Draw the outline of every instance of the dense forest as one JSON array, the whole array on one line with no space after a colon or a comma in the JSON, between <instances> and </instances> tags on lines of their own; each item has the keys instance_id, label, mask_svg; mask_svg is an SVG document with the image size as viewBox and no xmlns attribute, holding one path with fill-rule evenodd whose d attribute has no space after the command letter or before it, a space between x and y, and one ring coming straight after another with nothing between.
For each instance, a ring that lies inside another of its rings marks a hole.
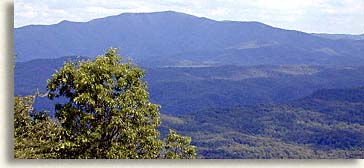
<instances>
[{"instance_id":1,"label":"dense forest","mask_svg":"<svg viewBox=\"0 0 364 168\"><path fill-rule=\"evenodd\" d=\"M192 137L195 145L197 146L197 153L200 158L244 158L248 159L259 158L311 158L364 158L364 87L353 89L326 89L318 91L307 97L286 103L277 105L262 105L240 107L223 109L212 109L204 110L178 116L178 117L168 115L162 116L163 127L167 128L171 127Z\"/></svg>"}]
</instances>

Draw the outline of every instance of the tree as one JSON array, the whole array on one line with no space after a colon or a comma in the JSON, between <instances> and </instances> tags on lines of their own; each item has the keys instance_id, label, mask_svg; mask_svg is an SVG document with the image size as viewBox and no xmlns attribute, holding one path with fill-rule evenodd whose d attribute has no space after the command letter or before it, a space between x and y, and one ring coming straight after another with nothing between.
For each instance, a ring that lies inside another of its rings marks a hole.
<instances>
[{"instance_id":1,"label":"tree","mask_svg":"<svg viewBox=\"0 0 364 168\"><path fill-rule=\"evenodd\" d=\"M173 130L172 131L170 128L168 137L165 139L165 143L163 149L164 154L163 158L168 159L189 159L194 158L195 154L195 147L190 145L191 141L191 138L189 137L182 136L178 134Z\"/></svg>"},{"instance_id":2,"label":"tree","mask_svg":"<svg viewBox=\"0 0 364 168\"><path fill-rule=\"evenodd\" d=\"M96 57L95 61L80 61L67 63L48 80L47 91L48 89L48 97L52 99L61 97L66 99L65 103L56 105L56 117L62 128L61 139L57 146L58 152L61 158L137 158L144 159L161 157L161 153L163 149L163 143L159 138L159 132L157 128L160 124L160 117L159 106L150 102L146 83L141 80L144 75L144 71L131 63L122 63L122 59L117 53L117 49L110 49L105 55ZM188 153L178 153L184 156L173 158L193 158L195 154L193 147L193 151L189 150ZM187 145L190 141L184 141L183 145ZM174 132L173 137L177 136ZM175 140L182 140L178 138Z\"/></svg>"},{"instance_id":3,"label":"tree","mask_svg":"<svg viewBox=\"0 0 364 168\"><path fill-rule=\"evenodd\" d=\"M32 105L36 96L27 96L25 97L15 97L14 114L14 157L17 158L31 159L50 158L58 158L57 150L56 145L59 140L59 136L61 132L61 129L57 123L51 120L51 119L46 113L42 112L34 112Z\"/></svg>"}]
</instances>

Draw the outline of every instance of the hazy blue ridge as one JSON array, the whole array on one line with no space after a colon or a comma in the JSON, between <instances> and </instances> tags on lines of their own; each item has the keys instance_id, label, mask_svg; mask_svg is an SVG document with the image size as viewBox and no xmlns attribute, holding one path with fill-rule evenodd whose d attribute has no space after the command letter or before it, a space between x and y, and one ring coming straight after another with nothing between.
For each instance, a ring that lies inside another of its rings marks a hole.
<instances>
[{"instance_id":1,"label":"hazy blue ridge","mask_svg":"<svg viewBox=\"0 0 364 168\"><path fill-rule=\"evenodd\" d=\"M137 14L129 13L92 20L88 22L75 22L65 21L52 25L31 25L14 29L14 45L16 57L16 61L26 61L41 58L57 58L67 56L83 56L92 57L103 53L110 47L120 47L121 54L133 59L136 63L148 66L174 66L197 65L224 65L229 64L246 65L269 64L326 64L330 65L345 64L364 64L363 50L364 46L364 41L340 40L333 40L298 31L281 29L257 22L216 21L209 19L171 11L165 12L143 13Z\"/></svg>"}]
</instances>

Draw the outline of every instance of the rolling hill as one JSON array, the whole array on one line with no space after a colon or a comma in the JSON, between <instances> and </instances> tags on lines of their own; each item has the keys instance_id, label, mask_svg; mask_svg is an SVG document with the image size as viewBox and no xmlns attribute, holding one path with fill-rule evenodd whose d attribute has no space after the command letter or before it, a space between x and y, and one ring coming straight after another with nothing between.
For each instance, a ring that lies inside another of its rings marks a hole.
<instances>
[{"instance_id":1,"label":"rolling hill","mask_svg":"<svg viewBox=\"0 0 364 168\"><path fill-rule=\"evenodd\" d=\"M244 107L209 109L201 111L197 111L177 117L169 116L163 116L162 120L164 124L162 128L165 132L166 127L171 127L187 135L191 136L198 150L198 153L201 158L234 158L255 159L260 158L265 159L276 158L274 159L293 158L311 158L364 158L364 87L351 89L327 89L319 90L311 95L306 97L283 104L271 105L247 106Z\"/></svg>"},{"instance_id":2,"label":"rolling hill","mask_svg":"<svg viewBox=\"0 0 364 168\"><path fill-rule=\"evenodd\" d=\"M146 74L144 79L148 85L151 101L162 105L162 113L169 114L180 114L210 108L240 106L273 103L284 103L302 97L309 95L318 89L331 88L347 88L363 86L364 80L361 76L364 70L364 66L322 66L300 65L260 65L258 66L228 66L206 67L177 67L145 68ZM15 67L14 91L15 95L24 95L35 94L37 87L41 92L45 92L46 80L50 78L55 71L62 66L64 61L75 59L75 57L65 57L56 59L41 59L25 62L17 63ZM39 100L35 107L50 110L54 108L53 103L44 98Z\"/></svg>"}]
</instances>

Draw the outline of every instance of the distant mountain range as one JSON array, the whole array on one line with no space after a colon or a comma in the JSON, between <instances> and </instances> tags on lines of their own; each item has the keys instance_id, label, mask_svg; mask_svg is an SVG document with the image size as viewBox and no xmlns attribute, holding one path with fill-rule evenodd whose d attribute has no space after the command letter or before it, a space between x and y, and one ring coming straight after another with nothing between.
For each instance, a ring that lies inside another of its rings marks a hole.
<instances>
[{"instance_id":1,"label":"distant mountain range","mask_svg":"<svg viewBox=\"0 0 364 168\"><path fill-rule=\"evenodd\" d=\"M75 22L65 21L52 25L32 25L16 28L14 32L14 42L16 61L27 61L40 58L57 58L67 56L82 56L93 57L112 47L120 48L122 55L133 59L136 63L147 66L205 66L233 64L238 65L277 64L310 64L321 65L364 64L364 40L334 40L298 31L279 29L262 23L254 22L217 21L206 18L170 11L165 12L143 13L127 13L93 20L86 22Z\"/></svg>"},{"instance_id":2,"label":"distant mountain range","mask_svg":"<svg viewBox=\"0 0 364 168\"><path fill-rule=\"evenodd\" d=\"M364 40L364 34L357 35L341 34L334 34L318 33L311 33L314 35L320 37L336 40Z\"/></svg>"},{"instance_id":3,"label":"distant mountain range","mask_svg":"<svg viewBox=\"0 0 364 168\"><path fill-rule=\"evenodd\" d=\"M167 134L168 128L176 129L184 135L191 135L193 144L197 146L198 158L266 158L364 158L364 133L364 86L364 79L362 75L364 71L364 66L325 66L291 65L230 66L215 67L174 67L146 68L146 81L149 89L151 101L161 105L162 121L161 131L163 136ZM45 90L46 80L67 60L74 60L75 56L55 59L39 59L26 62L18 62L15 66L15 75L14 88L15 95L25 95L34 94L38 87L43 94ZM39 111L46 110L50 111L54 110L54 105L62 100L51 101L46 98L37 98L34 108ZM325 88L341 88L339 89L323 89Z\"/></svg>"},{"instance_id":4,"label":"distant mountain range","mask_svg":"<svg viewBox=\"0 0 364 168\"><path fill-rule=\"evenodd\" d=\"M291 30L285 30L257 22L217 21L171 11L148 13L128 13L92 20L88 22L75 22L65 21L52 25L32 25L16 28L14 34L14 43L16 58L14 74L14 96L22 96L34 94L38 88L41 93L46 93L46 80L67 61L75 60L77 55L83 60L103 54L109 47L118 47L125 61L130 58L146 71L144 80L147 84L151 102L161 104L162 124L160 129L164 137L170 127L192 138L192 144L197 145L198 158L313 158L364 158L364 40L362 36L322 34L312 34ZM43 97L36 99L34 107L38 111L47 110L53 112L55 104L64 102L64 99L51 101Z\"/></svg>"},{"instance_id":5,"label":"distant mountain range","mask_svg":"<svg viewBox=\"0 0 364 168\"><path fill-rule=\"evenodd\" d=\"M231 66L205 67L161 67L157 68L149 67L143 67L146 72L145 81L147 82L152 102L162 105L162 113L176 115L208 108L227 107L275 103L284 103L301 97L306 96L319 89L330 88L347 88L364 86L364 78L361 77L364 70L364 66L320 66L298 65L270 65L248 66ZM71 60L75 60L75 57L63 57L56 59L39 59L26 62L18 62L15 67L14 91L15 95L24 95L35 94L37 87L41 92L45 92L46 82L56 70L62 66L64 61ZM54 109L53 103L45 98L37 102L35 106L41 109L51 110Z\"/></svg>"}]
</instances>

